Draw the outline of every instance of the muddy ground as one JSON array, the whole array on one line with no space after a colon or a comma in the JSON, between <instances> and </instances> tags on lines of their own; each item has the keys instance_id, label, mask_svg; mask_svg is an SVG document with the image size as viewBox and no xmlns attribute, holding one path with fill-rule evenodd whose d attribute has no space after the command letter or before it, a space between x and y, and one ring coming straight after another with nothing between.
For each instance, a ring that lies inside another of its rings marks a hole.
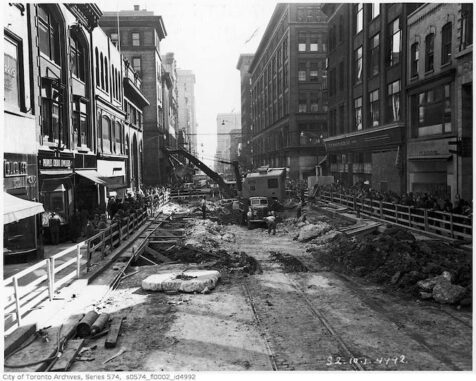
<instances>
[{"instance_id":1,"label":"muddy ground","mask_svg":"<svg viewBox=\"0 0 476 381\"><path fill-rule=\"evenodd\" d=\"M295 239L298 232L297 221L279 222L276 236L269 236L264 228L249 230L245 227L219 224L214 221L189 220L182 249L170 252L170 259L184 263L138 266L129 270L139 272L127 278L98 305L93 306L99 311L125 317L117 348L104 350L104 337L88 344L98 346L86 354L90 361L76 361L70 371L166 371L351 370L470 370L472 365L472 314L469 308L457 310L455 306L443 305L394 292L370 279L330 267L328 257L335 239L329 239L329 245L300 242ZM188 268L217 268L223 275L215 289L209 294L168 294L143 291L140 286L143 279L157 272L183 271ZM337 229L350 224L338 219L335 224L327 216L325 222ZM113 361L102 363L121 349L127 350ZM193 252L194 246L202 251Z\"/></svg>"}]
</instances>

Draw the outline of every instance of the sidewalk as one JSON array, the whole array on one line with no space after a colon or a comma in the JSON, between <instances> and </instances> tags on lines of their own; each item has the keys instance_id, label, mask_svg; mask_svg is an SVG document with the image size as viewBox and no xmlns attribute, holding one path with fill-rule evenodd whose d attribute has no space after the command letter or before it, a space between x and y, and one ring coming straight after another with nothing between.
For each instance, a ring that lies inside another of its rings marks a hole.
<instances>
[{"instance_id":1,"label":"sidewalk","mask_svg":"<svg viewBox=\"0 0 476 381\"><path fill-rule=\"evenodd\" d=\"M64 242L57 245L44 245L44 258L31 261L23 263L3 265L3 279L10 277L31 266L60 252L64 250L75 246L79 243L85 242L81 240L73 244L71 241ZM85 250L85 244L81 251ZM67 257L62 260L66 261Z\"/></svg>"}]
</instances>

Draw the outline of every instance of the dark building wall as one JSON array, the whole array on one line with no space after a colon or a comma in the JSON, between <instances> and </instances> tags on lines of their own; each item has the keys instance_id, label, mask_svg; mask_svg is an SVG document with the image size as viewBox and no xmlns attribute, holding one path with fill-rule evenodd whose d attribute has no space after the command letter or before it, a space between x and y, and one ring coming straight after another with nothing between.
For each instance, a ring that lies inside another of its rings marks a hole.
<instances>
[{"instance_id":1,"label":"dark building wall","mask_svg":"<svg viewBox=\"0 0 476 381\"><path fill-rule=\"evenodd\" d=\"M325 87L325 62L327 46L327 19L319 4L278 4L267 28L250 68L252 75L253 165L286 166L290 168L289 176L296 179L313 175L320 156L324 157L324 148L319 139L327 135L327 93Z\"/></svg>"},{"instance_id":2,"label":"dark building wall","mask_svg":"<svg viewBox=\"0 0 476 381\"><path fill-rule=\"evenodd\" d=\"M329 156L329 170L336 178L348 185L361 181L369 181L375 189L390 189L399 193L405 189L405 132L406 106L405 102L406 64L406 15L416 7L412 4L372 4L350 4L326 5L324 9L329 17L329 46L328 65L329 110L328 114L330 133L326 140ZM392 46L399 46L398 54L391 54ZM386 179L387 170L397 175ZM397 95L392 97L394 91Z\"/></svg>"}]
</instances>

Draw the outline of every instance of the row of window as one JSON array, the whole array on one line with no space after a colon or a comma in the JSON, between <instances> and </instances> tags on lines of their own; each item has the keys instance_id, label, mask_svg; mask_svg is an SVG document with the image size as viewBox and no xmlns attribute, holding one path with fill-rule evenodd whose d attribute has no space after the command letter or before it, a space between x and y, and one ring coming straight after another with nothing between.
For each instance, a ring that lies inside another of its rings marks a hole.
<instances>
[{"instance_id":1,"label":"row of window","mask_svg":"<svg viewBox=\"0 0 476 381\"><path fill-rule=\"evenodd\" d=\"M141 46L141 34L138 32L131 32L130 35L130 42L132 46ZM110 38L112 42L115 46L118 46L119 42L119 37L118 33L111 33L110 36Z\"/></svg>"},{"instance_id":2,"label":"row of window","mask_svg":"<svg viewBox=\"0 0 476 381\"><path fill-rule=\"evenodd\" d=\"M354 23L354 34L356 34L363 30L364 18L364 8L363 3L359 3L354 5L353 11ZM368 5L368 11L369 9L368 16L369 20L372 20L377 17L380 13L380 4L375 2Z\"/></svg>"},{"instance_id":3,"label":"row of window","mask_svg":"<svg viewBox=\"0 0 476 381\"><path fill-rule=\"evenodd\" d=\"M327 50L325 39L325 36L319 33L313 32L307 32L303 31L298 33L298 52L326 52Z\"/></svg>"},{"instance_id":4,"label":"row of window","mask_svg":"<svg viewBox=\"0 0 476 381\"><path fill-rule=\"evenodd\" d=\"M429 89L413 95L410 98L411 115L412 137L420 137L450 133L452 130L451 115L451 89L450 84L444 84ZM400 101L400 81L396 81L388 85L386 97L386 118L387 122L391 122L400 120ZM369 91L368 123L368 127L375 127L381 123L379 90ZM329 111L329 129L331 135L338 135L344 133L344 104ZM353 109L354 131L358 131L363 129L363 114L362 96L354 99Z\"/></svg>"},{"instance_id":5,"label":"row of window","mask_svg":"<svg viewBox=\"0 0 476 381\"><path fill-rule=\"evenodd\" d=\"M121 77L121 70L117 68L113 65L109 65L107 57L101 52L100 53L97 47L95 49L96 71L96 86L99 87L107 93L111 92L114 99L120 100L123 93Z\"/></svg>"},{"instance_id":6,"label":"row of window","mask_svg":"<svg viewBox=\"0 0 476 381\"><path fill-rule=\"evenodd\" d=\"M298 113L317 112L327 112L328 108L327 107L327 99L323 96L322 92L300 92L298 99Z\"/></svg>"},{"instance_id":7,"label":"row of window","mask_svg":"<svg viewBox=\"0 0 476 381\"><path fill-rule=\"evenodd\" d=\"M441 36L441 67L451 62L452 49L452 23L448 22L442 27ZM431 32L425 38L425 59L424 64L425 72L431 72L434 70L435 60L434 53L435 55L435 33ZM410 52L410 73L411 77L416 77L418 76L420 60L420 44L416 42L411 45Z\"/></svg>"},{"instance_id":8,"label":"row of window","mask_svg":"<svg viewBox=\"0 0 476 381\"><path fill-rule=\"evenodd\" d=\"M314 60L316 61L298 61L298 81L312 81L317 82L321 77L321 79L326 77L325 63L321 59L321 61Z\"/></svg>"},{"instance_id":9,"label":"row of window","mask_svg":"<svg viewBox=\"0 0 476 381\"><path fill-rule=\"evenodd\" d=\"M99 152L106 154L126 154L125 142L124 133L124 128L121 123L117 121L112 121L108 116L102 116L97 133L98 139L98 148Z\"/></svg>"}]
</instances>

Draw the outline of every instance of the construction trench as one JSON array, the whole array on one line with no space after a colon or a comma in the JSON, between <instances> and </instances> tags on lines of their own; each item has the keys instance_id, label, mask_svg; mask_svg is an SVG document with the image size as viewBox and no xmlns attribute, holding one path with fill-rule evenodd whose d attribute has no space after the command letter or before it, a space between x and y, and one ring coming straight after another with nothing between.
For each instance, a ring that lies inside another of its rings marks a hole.
<instances>
[{"instance_id":1,"label":"construction trench","mask_svg":"<svg viewBox=\"0 0 476 381\"><path fill-rule=\"evenodd\" d=\"M200 371L379 370L472 370L472 271L471 252L451 242L417 235L407 230L349 216L321 205L308 205L302 218L296 219L292 206L279 213L276 235L268 235L267 229L260 227L250 230L235 223L237 219L229 205L207 202L208 219L202 220L198 201L183 201L169 206L111 265L79 294L67 287L60 293L65 305L53 318L34 327L24 327L6 338L4 372L66 371L77 372L108 371Z\"/></svg>"}]
</instances>

